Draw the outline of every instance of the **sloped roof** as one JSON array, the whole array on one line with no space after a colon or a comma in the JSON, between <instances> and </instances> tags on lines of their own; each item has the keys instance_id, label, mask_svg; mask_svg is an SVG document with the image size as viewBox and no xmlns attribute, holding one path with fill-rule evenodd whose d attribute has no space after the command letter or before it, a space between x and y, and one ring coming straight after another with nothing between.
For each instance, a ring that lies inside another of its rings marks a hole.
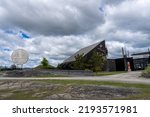
<instances>
[{"instance_id":1,"label":"sloped roof","mask_svg":"<svg viewBox=\"0 0 150 117\"><path fill-rule=\"evenodd\" d=\"M84 56L92 50L97 46L103 42L104 41L100 42L94 44L81 49L71 56L65 60L64 60L63 64L64 63L75 61L75 56L83 54L83 56Z\"/></svg>"}]
</instances>

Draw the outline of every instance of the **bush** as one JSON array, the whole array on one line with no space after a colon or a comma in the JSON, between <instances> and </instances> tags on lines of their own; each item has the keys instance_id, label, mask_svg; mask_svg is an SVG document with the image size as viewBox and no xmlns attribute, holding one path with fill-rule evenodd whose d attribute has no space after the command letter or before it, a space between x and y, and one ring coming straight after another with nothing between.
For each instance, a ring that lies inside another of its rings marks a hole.
<instances>
[{"instance_id":1,"label":"bush","mask_svg":"<svg viewBox=\"0 0 150 117\"><path fill-rule=\"evenodd\" d=\"M150 65L149 63L144 72L144 73L148 73L149 75L150 71Z\"/></svg>"},{"instance_id":2,"label":"bush","mask_svg":"<svg viewBox=\"0 0 150 117\"><path fill-rule=\"evenodd\" d=\"M150 78L150 64L148 64L148 65L142 74L143 77Z\"/></svg>"}]
</instances>

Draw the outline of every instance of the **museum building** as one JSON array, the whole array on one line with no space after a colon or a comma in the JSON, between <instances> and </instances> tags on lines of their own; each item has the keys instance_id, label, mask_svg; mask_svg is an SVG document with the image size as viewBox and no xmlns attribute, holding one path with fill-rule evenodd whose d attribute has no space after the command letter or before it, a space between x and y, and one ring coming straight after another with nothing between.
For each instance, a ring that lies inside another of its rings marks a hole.
<instances>
[{"instance_id":1,"label":"museum building","mask_svg":"<svg viewBox=\"0 0 150 117\"><path fill-rule=\"evenodd\" d=\"M84 55L82 56L86 59L89 59L93 52L97 52L103 54L103 55L107 60L107 56L108 52L105 44L105 40L102 41L94 44L81 49L71 56L65 60L64 61L61 65L60 63L61 68L64 69L70 69L68 70L72 69L72 64L74 63L75 59L76 56L79 55Z\"/></svg>"},{"instance_id":2,"label":"museum building","mask_svg":"<svg viewBox=\"0 0 150 117\"><path fill-rule=\"evenodd\" d=\"M132 57L127 57L127 55L123 55L123 57L121 58L111 59L110 57L109 59L107 58L108 52L109 51L106 46L105 44L105 40L102 41L94 44L81 49L71 56L65 60L64 61L64 62L60 64L60 65L62 69L66 69L70 70L72 69L72 65L75 60L75 58L78 54L79 55L83 54L83 57L87 59L90 58L90 57L94 51L101 53L106 59L106 63L104 64L103 71L125 71L129 70L129 64L130 66L130 70L134 71L137 70L141 70L145 69L150 62L150 52L135 53L130 56Z\"/></svg>"}]
</instances>

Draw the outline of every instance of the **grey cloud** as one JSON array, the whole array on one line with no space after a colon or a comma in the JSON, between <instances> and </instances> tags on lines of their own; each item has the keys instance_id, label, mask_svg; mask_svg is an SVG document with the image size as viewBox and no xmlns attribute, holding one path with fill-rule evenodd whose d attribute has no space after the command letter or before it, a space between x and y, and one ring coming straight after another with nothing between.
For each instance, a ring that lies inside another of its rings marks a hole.
<instances>
[{"instance_id":1,"label":"grey cloud","mask_svg":"<svg viewBox=\"0 0 150 117\"><path fill-rule=\"evenodd\" d=\"M36 34L53 35L62 35L79 34L84 33L95 28L96 27L100 24L104 23L104 18L103 16L98 9L99 5L99 0L94 0L96 1L90 0L83 1L75 0L77 1L71 0L56 0L58 1L50 0L44 0L46 1L38 0L26 0L22 1L18 0L13 1L11 0L1 0L0 2L0 6L5 10L4 14L1 14L1 20L0 18L1 27L10 27L8 26L16 27L32 32Z\"/></svg>"},{"instance_id":2,"label":"grey cloud","mask_svg":"<svg viewBox=\"0 0 150 117\"><path fill-rule=\"evenodd\" d=\"M126 0L101 0L101 5L117 5L125 1L128 1Z\"/></svg>"}]
</instances>

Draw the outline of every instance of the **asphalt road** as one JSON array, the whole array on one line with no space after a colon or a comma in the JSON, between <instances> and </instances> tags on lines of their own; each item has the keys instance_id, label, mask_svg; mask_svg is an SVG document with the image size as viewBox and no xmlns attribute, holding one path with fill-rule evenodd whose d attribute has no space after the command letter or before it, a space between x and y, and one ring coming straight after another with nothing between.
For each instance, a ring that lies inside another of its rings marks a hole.
<instances>
[{"instance_id":1,"label":"asphalt road","mask_svg":"<svg viewBox=\"0 0 150 117\"><path fill-rule=\"evenodd\" d=\"M133 71L135 72L131 72L114 75L104 76L96 76L92 77L94 76L82 77L84 76L80 77L51 77L41 78L43 77L39 78L41 77L36 78L30 77L15 77L17 78L13 77L0 77L0 80L14 80L12 79L17 80L41 80L45 79L45 80L49 79L68 80L90 80L105 81L111 81L120 82L133 83L146 84L150 84L150 79L145 78L141 77L141 71Z\"/></svg>"}]
</instances>

